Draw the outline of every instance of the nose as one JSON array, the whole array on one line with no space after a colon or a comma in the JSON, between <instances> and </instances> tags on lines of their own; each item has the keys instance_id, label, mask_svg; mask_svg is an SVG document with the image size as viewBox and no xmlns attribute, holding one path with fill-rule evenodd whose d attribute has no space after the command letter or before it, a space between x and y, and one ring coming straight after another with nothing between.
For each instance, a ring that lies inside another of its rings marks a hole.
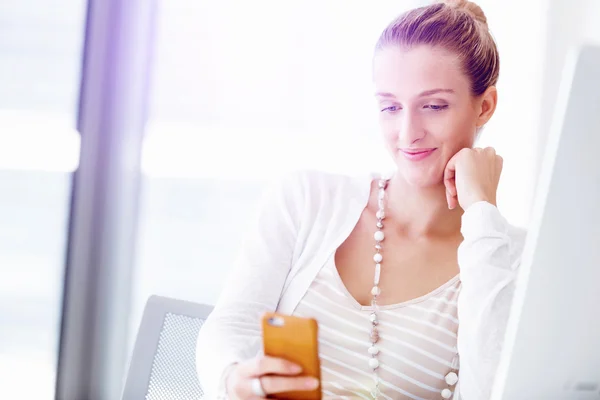
<instances>
[{"instance_id":1,"label":"nose","mask_svg":"<svg viewBox=\"0 0 600 400\"><path fill-rule=\"evenodd\" d=\"M423 138L426 133L420 117L416 112L407 109L404 114L400 119L398 128L399 130L398 139L400 147L407 147L417 142Z\"/></svg>"}]
</instances>

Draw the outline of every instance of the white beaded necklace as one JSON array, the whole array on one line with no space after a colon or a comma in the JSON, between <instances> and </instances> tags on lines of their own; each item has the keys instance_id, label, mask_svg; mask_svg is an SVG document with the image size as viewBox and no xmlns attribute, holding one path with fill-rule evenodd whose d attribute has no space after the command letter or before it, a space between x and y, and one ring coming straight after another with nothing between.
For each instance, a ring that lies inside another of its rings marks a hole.
<instances>
[{"instance_id":1,"label":"white beaded necklace","mask_svg":"<svg viewBox=\"0 0 600 400\"><path fill-rule=\"evenodd\" d=\"M380 337L378 327L378 305L377 300L381 292L379 285L381 270L381 264L383 260L382 249L382 243L385 237L383 230L383 221L385 218L385 191L389 182L389 178L385 177L381 177L378 182L378 210L376 213L376 230L374 234L375 244L375 254L373 258L375 264L374 285L371 291L372 298L371 302L372 310L370 317L371 324L370 337L371 346L367 349L371 357L369 360L369 367L373 370L374 376L374 387L371 393L373 399L378 399L381 394L380 385L380 380L378 374L378 370L380 365L379 356L380 350L377 344ZM458 382L457 357L453 359L453 370L445 376L445 380L449 387L441 390L441 397L448 400L453 395L451 388Z\"/></svg>"}]
</instances>

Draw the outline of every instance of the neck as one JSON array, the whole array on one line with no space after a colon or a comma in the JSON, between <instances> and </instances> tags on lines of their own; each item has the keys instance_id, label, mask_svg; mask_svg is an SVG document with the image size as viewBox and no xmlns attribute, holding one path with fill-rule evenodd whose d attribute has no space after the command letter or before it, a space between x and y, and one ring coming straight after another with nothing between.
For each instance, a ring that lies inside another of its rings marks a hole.
<instances>
[{"instance_id":1,"label":"neck","mask_svg":"<svg viewBox=\"0 0 600 400\"><path fill-rule=\"evenodd\" d=\"M442 182L438 185L427 187L417 187L409 185L400 174L395 174L391 179L386 190L387 196L386 212L402 234L410 237L439 236L443 237L453 235L460 232L462 209L458 207L450 211L447 204L445 187Z\"/></svg>"}]
</instances>

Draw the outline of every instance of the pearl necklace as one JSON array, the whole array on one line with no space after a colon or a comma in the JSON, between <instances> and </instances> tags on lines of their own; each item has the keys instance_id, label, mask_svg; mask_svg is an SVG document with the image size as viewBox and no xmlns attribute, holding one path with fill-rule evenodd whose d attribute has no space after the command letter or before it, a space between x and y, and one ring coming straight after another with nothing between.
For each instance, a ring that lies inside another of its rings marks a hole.
<instances>
[{"instance_id":1,"label":"pearl necklace","mask_svg":"<svg viewBox=\"0 0 600 400\"><path fill-rule=\"evenodd\" d=\"M375 265L374 285L371 291L372 298L371 302L372 308L372 312L370 316L371 324L370 338L371 344L367 352L372 356L369 360L369 367L373 370L374 376L374 388L371 392L373 399L378 399L381 393L380 388L380 382L378 374L378 369L380 365L378 356L380 351L378 346L376 345L379 340L378 319L378 306L377 301L378 297L381 293L379 286L381 268L381 264L383 257L381 253L382 247L382 242L385 237L383 230L383 221L385 218L385 190L390 179L385 178L381 178L378 183L378 210L376 214L377 221L376 225L377 229L374 235L375 243L375 254L373 258Z\"/></svg>"},{"instance_id":2,"label":"pearl necklace","mask_svg":"<svg viewBox=\"0 0 600 400\"><path fill-rule=\"evenodd\" d=\"M371 326L370 335L371 346L367 349L370 356L369 362L369 366L372 370L374 375L374 387L370 394L374 399L378 399L381 394L380 381L378 371L380 365L379 356L380 350L377 344L380 338L378 326L379 322L378 315L378 305L377 301L382 291L379 286L381 270L381 264L383 260L382 249L382 243L385 237L383 230L383 222L385 218L385 191L389 182L389 178L385 177L381 177L378 182L378 210L376 213L376 230L374 234L375 244L375 253L373 260L375 263L374 284L371 290L372 299L371 301L372 311L370 315ZM445 377L445 381L449 386L441 391L441 397L448 400L453 395L451 388L458 382L457 355L452 362L453 368Z\"/></svg>"}]
</instances>

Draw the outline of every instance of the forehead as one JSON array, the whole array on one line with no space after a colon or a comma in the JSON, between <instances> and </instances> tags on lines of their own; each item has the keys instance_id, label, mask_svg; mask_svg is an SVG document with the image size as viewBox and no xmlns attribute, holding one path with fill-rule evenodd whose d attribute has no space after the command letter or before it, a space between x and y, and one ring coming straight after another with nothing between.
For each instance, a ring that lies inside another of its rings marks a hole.
<instances>
[{"instance_id":1,"label":"forehead","mask_svg":"<svg viewBox=\"0 0 600 400\"><path fill-rule=\"evenodd\" d=\"M410 49L406 49L394 46L388 46L376 52L373 63L373 76L376 92L389 92L399 97L412 96L418 93L436 88L452 89L458 94L469 93L470 82L462 70L461 62L456 55L445 50L428 46L420 46Z\"/></svg>"}]
</instances>

